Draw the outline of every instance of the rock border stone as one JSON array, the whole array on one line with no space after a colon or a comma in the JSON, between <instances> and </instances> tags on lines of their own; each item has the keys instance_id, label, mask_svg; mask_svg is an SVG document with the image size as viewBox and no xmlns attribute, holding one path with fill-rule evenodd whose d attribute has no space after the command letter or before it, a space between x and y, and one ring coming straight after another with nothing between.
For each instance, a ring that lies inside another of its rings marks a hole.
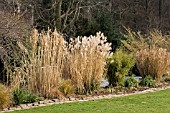
<instances>
[{"instance_id":1,"label":"rock border stone","mask_svg":"<svg viewBox=\"0 0 170 113\"><path fill-rule=\"evenodd\" d=\"M159 91L161 90L170 89L170 86L165 86L167 87L155 88L151 88L141 91L136 91L132 93L126 94L114 94L102 95L94 96L90 96L79 98L72 97L66 98L62 100L57 99L45 100L37 102L25 104L22 104L15 107L12 107L4 109L1 111L0 112L0 113L9 112L17 110L21 110L33 108L43 106L47 106L55 104L71 103L74 102L83 102L92 100L103 99L111 98L115 97L130 96L128 95L142 94L146 93Z\"/></svg>"}]
</instances>

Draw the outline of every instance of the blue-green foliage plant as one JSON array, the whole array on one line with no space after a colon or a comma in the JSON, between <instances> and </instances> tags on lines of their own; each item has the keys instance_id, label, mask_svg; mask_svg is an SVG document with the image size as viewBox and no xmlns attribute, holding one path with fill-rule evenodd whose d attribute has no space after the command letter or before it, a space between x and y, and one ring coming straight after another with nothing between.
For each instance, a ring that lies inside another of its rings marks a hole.
<instances>
[{"instance_id":1,"label":"blue-green foliage plant","mask_svg":"<svg viewBox=\"0 0 170 113\"><path fill-rule=\"evenodd\" d=\"M163 76L163 81L166 82L170 82L170 76L165 76L164 78Z\"/></svg>"},{"instance_id":2,"label":"blue-green foliage plant","mask_svg":"<svg viewBox=\"0 0 170 113\"><path fill-rule=\"evenodd\" d=\"M18 105L21 104L27 103L31 103L35 102L39 100L38 96L34 94L30 91L26 89L20 88L16 89L13 91L13 100L14 104Z\"/></svg>"},{"instance_id":3,"label":"blue-green foliage plant","mask_svg":"<svg viewBox=\"0 0 170 113\"><path fill-rule=\"evenodd\" d=\"M138 85L138 80L134 79L136 78L130 77L126 79L124 85L126 87L137 87Z\"/></svg>"},{"instance_id":4,"label":"blue-green foliage plant","mask_svg":"<svg viewBox=\"0 0 170 113\"><path fill-rule=\"evenodd\" d=\"M150 75L146 75L148 76L145 76L145 79L144 77L140 83L141 86L154 87L156 86L156 81L154 80L153 79Z\"/></svg>"},{"instance_id":5,"label":"blue-green foliage plant","mask_svg":"<svg viewBox=\"0 0 170 113\"><path fill-rule=\"evenodd\" d=\"M134 66L135 62L135 59L133 54L131 52L130 54L126 52L122 49L117 49L115 53L110 57L112 58L107 59L107 78L109 82L109 85L112 86L124 86L124 80L126 75L128 75L128 73L132 66Z\"/></svg>"}]
</instances>

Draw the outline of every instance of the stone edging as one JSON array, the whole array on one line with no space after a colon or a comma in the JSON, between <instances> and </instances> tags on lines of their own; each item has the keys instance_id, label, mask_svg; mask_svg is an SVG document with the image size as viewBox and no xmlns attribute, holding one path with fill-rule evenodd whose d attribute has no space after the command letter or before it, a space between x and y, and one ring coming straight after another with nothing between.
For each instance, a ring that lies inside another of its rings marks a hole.
<instances>
[{"instance_id":1,"label":"stone edging","mask_svg":"<svg viewBox=\"0 0 170 113\"><path fill-rule=\"evenodd\" d=\"M16 110L20 110L33 108L41 106L46 106L56 104L70 103L75 102L81 102L93 100L102 99L117 97L128 96L130 95L141 94L152 92L160 91L161 90L170 89L170 86L166 86L168 87L156 88L151 88L146 90L140 91L135 91L134 93L126 94L114 94L102 95L89 97L77 98L66 98L63 100L55 99L49 100L45 100L33 103L23 104L22 104L18 106L5 109L2 111L0 111L0 113L9 112Z\"/></svg>"}]
</instances>

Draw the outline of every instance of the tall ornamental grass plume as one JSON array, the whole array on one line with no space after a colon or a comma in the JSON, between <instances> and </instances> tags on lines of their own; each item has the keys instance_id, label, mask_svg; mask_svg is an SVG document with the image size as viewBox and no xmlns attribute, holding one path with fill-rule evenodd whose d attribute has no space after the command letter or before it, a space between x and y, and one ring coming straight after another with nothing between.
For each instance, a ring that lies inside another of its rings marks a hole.
<instances>
[{"instance_id":1,"label":"tall ornamental grass plume","mask_svg":"<svg viewBox=\"0 0 170 113\"><path fill-rule=\"evenodd\" d=\"M28 87L29 90L35 93L37 93L44 97L51 98L61 96L61 91L60 93L59 88L62 76L63 63L65 51L65 42L63 36L57 33L57 31L51 32L49 29L47 33L43 32L39 34L37 30L34 30L32 35L29 40L30 46L31 49L29 50L26 48L20 43L18 43L19 47L22 49L25 54L23 57L22 62L23 60L23 65L16 74L16 83L23 81L25 81L25 83Z\"/></svg>"},{"instance_id":2,"label":"tall ornamental grass plume","mask_svg":"<svg viewBox=\"0 0 170 113\"><path fill-rule=\"evenodd\" d=\"M161 80L162 76L166 73L169 63L170 59L170 54L165 50L167 49L157 48L148 49L150 48L146 49L144 49L139 51L136 53L137 61L137 67L142 77L145 78L145 76L149 75L158 82Z\"/></svg>"},{"instance_id":3,"label":"tall ornamental grass plume","mask_svg":"<svg viewBox=\"0 0 170 113\"><path fill-rule=\"evenodd\" d=\"M74 39L71 39L69 44L68 45L68 49L65 62L64 71L64 76L69 77L75 85L77 90L77 93L92 93L90 92L98 88L103 77L106 63L105 62L106 57L108 57L111 49L111 44L106 42L108 41L107 40L105 36L100 32L98 32L95 36L83 37L79 37L73 40Z\"/></svg>"}]
</instances>

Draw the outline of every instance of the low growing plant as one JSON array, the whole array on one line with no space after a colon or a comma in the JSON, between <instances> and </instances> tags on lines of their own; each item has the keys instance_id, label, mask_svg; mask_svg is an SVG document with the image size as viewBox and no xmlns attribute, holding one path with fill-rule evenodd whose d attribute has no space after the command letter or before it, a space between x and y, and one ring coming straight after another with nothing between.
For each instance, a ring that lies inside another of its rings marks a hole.
<instances>
[{"instance_id":1,"label":"low growing plant","mask_svg":"<svg viewBox=\"0 0 170 113\"><path fill-rule=\"evenodd\" d=\"M150 75L146 76L145 75L145 79L144 77L140 83L141 86L154 87L156 86L156 83Z\"/></svg>"},{"instance_id":2,"label":"low growing plant","mask_svg":"<svg viewBox=\"0 0 170 113\"><path fill-rule=\"evenodd\" d=\"M131 77L130 77L126 79L124 85L126 87L137 87L138 86L138 82L135 78Z\"/></svg>"},{"instance_id":3,"label":"low growing plant","mask_svg":"<svg viewBox=\"0 0 170 113\"><path fill-rule=\"evenodd\" d=\"M163 79L163 81L168 82L170 82L170 76L165 76Z\"/></svg>"},{"instance_id":4,"label":"low growing plant","mask_svg":"<svg viewBox=\"0 0 170 113\"><path fill-rule=\"evenodd\" d=\"M71 81L72 80L62 80L60 87L60 91L66 96L70 95L71 94L75 93L75 87Z\"/></svg>"},{"instance_id":5,"label":"low growing plant","mask_svg":"<svg viewBox=\"0 0 170 113\"><path fill-rule=\"evenodd\" d=\"M18 105L21 104L26 103L30 103L35 102L39 100L38 96L30 92L29 90L21 88L17 88L19 89L15 89L13 92L13 100L14 104Z\"/></svg>"}]
</instances>

